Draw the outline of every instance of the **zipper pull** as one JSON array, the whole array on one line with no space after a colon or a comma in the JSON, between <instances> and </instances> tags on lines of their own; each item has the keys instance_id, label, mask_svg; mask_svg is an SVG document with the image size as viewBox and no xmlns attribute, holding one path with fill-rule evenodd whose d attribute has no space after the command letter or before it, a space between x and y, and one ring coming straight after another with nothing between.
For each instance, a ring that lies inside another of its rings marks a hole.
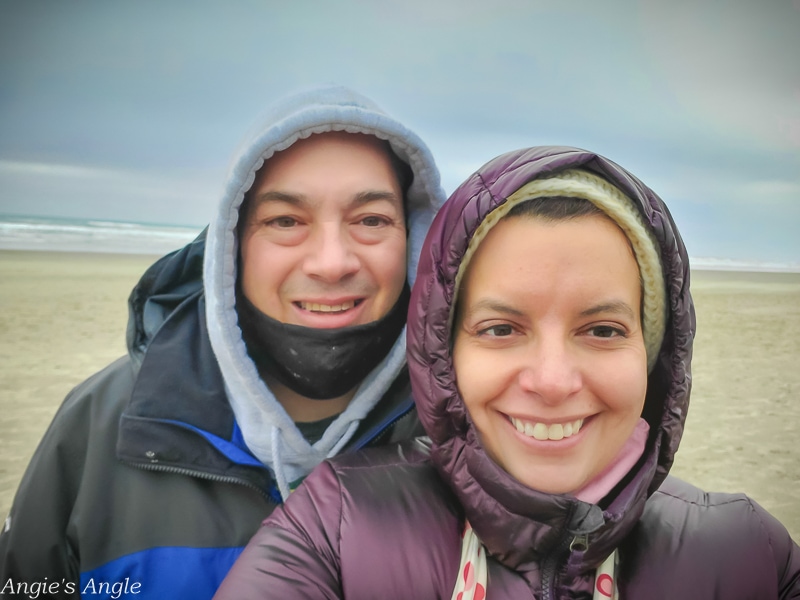
<instances>
[{"instance_id":1,"label":"zipper pull","mask_svg":"<svg viewBox=\"0 0 800 600\"><path fill-rule=\"evenodd\" d=\"M589 546L588 538L588 534L578 534L573 538L569 546L569 549L571 552L580 551L584 552L588 550Z\"/></svg>"}]
</instances>

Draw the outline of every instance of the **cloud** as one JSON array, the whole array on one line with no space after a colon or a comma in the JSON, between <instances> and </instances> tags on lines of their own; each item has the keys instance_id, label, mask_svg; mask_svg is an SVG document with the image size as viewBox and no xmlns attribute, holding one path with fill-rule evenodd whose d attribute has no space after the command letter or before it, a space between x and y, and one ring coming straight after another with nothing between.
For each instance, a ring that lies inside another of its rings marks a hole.
<instances>
[{"instance_id":1,"label":"cloud","mask_svg":"<svg viewBox=\"0 0 800 600\"><path fill-rule=\"evenodd\" d=\"M202 171L162 172L101 168L72 165L0 160L0 213L33 216L88 217L102 219L182 225L204 225L211 218L222 179L222 172Z\"/></svg>"},{"instance_id":2,"label":"cloud","mask_svg":"<svg viewBox=\"0 0 800 600\"><path fill-rule=\"evenodd\" d=\"M0 160L0 176L18 175L73 179L98 179L117 178L131 175L120 171L95 167L91 167L50 163L18 161L8 160Z\"/></svg>"},{"instance_id":3,"label":"cloud","mask_svg":"<svg viewBox=\"0 0 800 600\"><path fill-rule=\"evenodd\" d=\"M784 203L788 206L795 207L800 206L800 182L796 181L776 180L756 180L745 183L740 190L739 198L750 199L757 198L762 201L776 203Z\"/></svg>"},{"instance_id":4,"label":"cloud","mask_svg":"<svg viewBox=\"0 0 800 600\"><path fill-rule=\"evenodd\" d=\"M85 216L204 224L230 156L242 134L267 103L299 87L328 82L356 87L420 134L431 147L449 193L483 162L511 149L540 144L574 145L602 153L631 170L663 196L687 228L687 239L707 255L749 252L756 256L795 252L798 223L795 191L800 178L800 5L779 0L731 0L723 6L689 0L604 3L582 0L566 3L464 0L409 0L401 6L358 0L324 3L302 0L279 6L250 1L223 4L180 0L159 4L89 1L76 4L55 3L44 12L33 3L11 3L0 22L0 160L0 210L84 212Z\"/></svg>"},{"instance_id":5,"label":"cloud","mask_svg":"<svg viewBox=\"0 0 800 600\"><path fill-rule=\"evenodd\" d=\"M705 130L714 131L721 137L745 140L771 149L796 150L800 148L800 63L796 59L800 51L797 33L800 22L800 8L775 0L753 3L746 0L731 0L721 9L720 5L683 0L667 3L649 0L643 3L639 22L647 34L648 43L642 45L642 50L651 57L676 102Z\"/></svg>"}]
</instances>

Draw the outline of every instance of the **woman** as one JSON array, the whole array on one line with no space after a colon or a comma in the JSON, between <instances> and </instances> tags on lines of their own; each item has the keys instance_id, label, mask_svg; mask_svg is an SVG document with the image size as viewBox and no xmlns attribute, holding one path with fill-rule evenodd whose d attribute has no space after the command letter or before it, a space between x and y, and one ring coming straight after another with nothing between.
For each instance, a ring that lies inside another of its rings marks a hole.
<instances>
[{"instance_id":1,"label":"woman","mask_svg":"<svg viewBox=\"0 0 800 600\"><path fill-rule=\"evenodd\" d=\"M683 430L690 389L690 363L695 324L686 251L665 204L635 177L597 154L571 148L545 147L510 152L489 162L459 187L438 214L426 240L411 301L408 328L409 369L420 418L430 438L397 447L342 457L322 464L254 536L215 598L515 598L800 598L800 550L780 524L753 501L741 494L710 494L667 476Z\"/></svg>"}]
</instances>

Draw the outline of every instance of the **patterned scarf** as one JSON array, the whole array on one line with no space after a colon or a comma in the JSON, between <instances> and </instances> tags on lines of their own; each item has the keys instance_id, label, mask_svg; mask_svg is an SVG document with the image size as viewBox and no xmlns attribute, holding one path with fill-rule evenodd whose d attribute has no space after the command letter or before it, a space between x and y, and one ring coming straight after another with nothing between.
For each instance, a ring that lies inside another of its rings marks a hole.
<instances>
[{"instance_id":1,"label":"patterned scarf","mask_svg":"<svg viewBox=\"0 0 800 600\"><path fill-rule=\"evenodd\" d=\"M486 551L469 523L466 522L463 535L461 560L459 570L459 575L452 595L451 600L486 600L486 590L488 578L488 572L486 560ZM618 600L618 591L616 585L616 574L618 558L616 549L597 569L594 583L593 600L602 600L607 599Z\"/></svg>"}]
</instances>

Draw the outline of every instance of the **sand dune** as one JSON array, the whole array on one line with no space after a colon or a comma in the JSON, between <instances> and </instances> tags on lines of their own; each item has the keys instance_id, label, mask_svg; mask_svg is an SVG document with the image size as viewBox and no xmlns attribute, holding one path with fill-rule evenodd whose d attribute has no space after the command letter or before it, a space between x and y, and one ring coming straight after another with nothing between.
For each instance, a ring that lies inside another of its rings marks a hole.
<instances>
[{"instance_id":1,"label":"sand dune","mask_svg":"<svg viewBox=\"0 0 800 600\"><path fill-rule=\"evenodd\" d=\"M694 358L694 385L686 432L672 473L710 491L746 491L784 523L795 539L800 541L800 450L797 443L800 421L800 274L753 274L696 271L693 281L698 327ZM124 342L128 293L154 257L99 254L64 254L0 251L0 515L6 515L27 462L65 394L75 385L125 352Z\"/></svg>"}]
</instances>

